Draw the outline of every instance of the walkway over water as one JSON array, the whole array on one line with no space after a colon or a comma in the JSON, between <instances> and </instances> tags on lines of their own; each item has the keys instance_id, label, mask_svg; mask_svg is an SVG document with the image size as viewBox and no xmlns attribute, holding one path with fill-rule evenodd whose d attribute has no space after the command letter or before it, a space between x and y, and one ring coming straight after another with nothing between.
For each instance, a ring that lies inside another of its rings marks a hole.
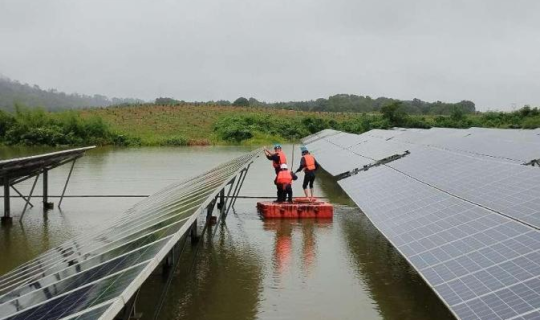
<instances>
[{"instance_id":1,"label":"walkway over water","mask_svg":"<svg viewBox=\"0 0 540 320\"><path fill-rule=\"evenodd\" d=\"M212 214L216 207L221 218L226 216L240 190L250 165L261 151L256 150L219 166L205 173L185 181L171 185L134 206L122 218L98 233L79 236L47 252L0 277L0 319L114 319L120 312L125 320L130 316L136 294L141 285L162 262L175 263L190 232L197 233L197 219L201 213Z\"/></svg>"}]
</instances>

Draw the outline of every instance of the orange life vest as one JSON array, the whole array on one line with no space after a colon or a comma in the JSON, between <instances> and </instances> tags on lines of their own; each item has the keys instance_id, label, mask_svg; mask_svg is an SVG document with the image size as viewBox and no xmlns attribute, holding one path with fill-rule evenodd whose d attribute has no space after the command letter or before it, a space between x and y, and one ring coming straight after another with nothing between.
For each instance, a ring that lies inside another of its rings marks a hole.
<instances>
[{"instance_id":1,"label":"orange life vest","mask_svg":"<svg viewBox=\"0 0 540 320\"><path fill-rule=\"evenodd\" d=\"M311 154L307 154L303 156L303 157L305 161L305 166L304 170L307 170L312 171L316 169L315 160L315 159Z\"/></svg>"},{"instance_id":2,"label":"orange life vest","mask_svg":"<svg viewBox=\"0 0 540 320\"><path fill-rule=\"evenodd\" d=\"M286 164L287 162L287 160L284 152L280 151L276 152L276 153L279 157L279 162L273 161L273 167L275 168L279 168L281 164Z\"/></svg>"},{"instance_id":3,"label":"orange life vest","mask_svg":"<svg viewBox=\"0 0 540 320\"><path fill-rule=\"evenodd\" d=\"M291 184L293 180L293 178L290 171L288 170L281 170L283 171L279 171L279 172L276 179L276 183L284 185Z\"/></svg>"}]
</instances>

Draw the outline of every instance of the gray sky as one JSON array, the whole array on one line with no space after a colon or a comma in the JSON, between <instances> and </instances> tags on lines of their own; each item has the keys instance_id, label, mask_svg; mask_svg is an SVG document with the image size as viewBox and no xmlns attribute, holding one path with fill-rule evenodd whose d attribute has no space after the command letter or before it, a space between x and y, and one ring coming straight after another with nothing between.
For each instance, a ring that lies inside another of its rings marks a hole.
<instances>
[{"instance_id":1,"label":"gray sky","mask_svg":"<svg viewBox=\"0 0 540 320\"><path fill-rule=\"evenodd\" d=\"M21 81L63 91L122 97L135 97L151 100L161 95L186 100L233 100L241 95L267 101L307 100L342 93L433 101L438 100L452 102L466 99L474 101L480 110L493 109L508 110L524 104L540 105L540 1L533 0L216 0L0 0L0 73Z\"/></svg>"}]
</instances>

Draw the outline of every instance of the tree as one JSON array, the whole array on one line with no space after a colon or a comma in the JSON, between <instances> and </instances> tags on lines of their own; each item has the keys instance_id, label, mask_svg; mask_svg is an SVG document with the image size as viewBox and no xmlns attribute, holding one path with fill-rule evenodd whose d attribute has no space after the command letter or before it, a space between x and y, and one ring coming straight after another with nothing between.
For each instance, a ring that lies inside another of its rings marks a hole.
<instances>
[{"instance_id":1,"label":"tree","mask_svg":"<svg viewBox=\"0 0 540 320\"><path fill-rule=\"evenodd\" d=\"M235 106L246 107L250 105L249 102L249 100L244 97L240 97L233 102L233 106Z\"/></svg>"},{"instance_id":2,"label":"tree","mask_svg":"<svg viewBox=\"0 0 540 320\"><path fill-rule=\"evenodd\" d=\"M464 120L465 118L465 114L462 108L457 106L454 106L451 112L450 118L455 122L459 122Z\"/></svg>"},{"instance_id":3,"label":"tree","mask_svg":"<svg viewBox=\"0 0 540 320\"><path fill-rule=\"evenodd\" d=\"M388 120L391 126L403 126L406 122L407 118L407 114L403 109L401 100L400 101L392 102L382 107L381 110L384 119Z\"/></svg>"}]
</instances>

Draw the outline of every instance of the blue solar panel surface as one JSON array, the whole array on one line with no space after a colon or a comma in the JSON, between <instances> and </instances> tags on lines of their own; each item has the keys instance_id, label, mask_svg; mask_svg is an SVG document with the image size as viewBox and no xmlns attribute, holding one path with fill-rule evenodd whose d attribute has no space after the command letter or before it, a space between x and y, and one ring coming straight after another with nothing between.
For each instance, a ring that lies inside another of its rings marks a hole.
<instances>
[{"instance_id":1,"label":"blue solar panel surface","mask_svg":"<svg viewBox=\"0 0 540 320\"><path fill-rule=\"evenodd\" d=\"M342 187L377 227L412 265L453 313L460 319L540 319L540 182L540 169L522 164L527 157L539 157L540 150L529 150L540 141L537 131L524 131L486 130L474 128L470 129L393 130L368 132L355 137L337 134L319 139L319 146L327 142L353 153L352 157L379 159L387 153L400 153L406 148L411 154L338 181ZM325 148L317 148L315 156L322 167L339 167L340 159L324 156Z\"/></svg>"}]
</instances>

